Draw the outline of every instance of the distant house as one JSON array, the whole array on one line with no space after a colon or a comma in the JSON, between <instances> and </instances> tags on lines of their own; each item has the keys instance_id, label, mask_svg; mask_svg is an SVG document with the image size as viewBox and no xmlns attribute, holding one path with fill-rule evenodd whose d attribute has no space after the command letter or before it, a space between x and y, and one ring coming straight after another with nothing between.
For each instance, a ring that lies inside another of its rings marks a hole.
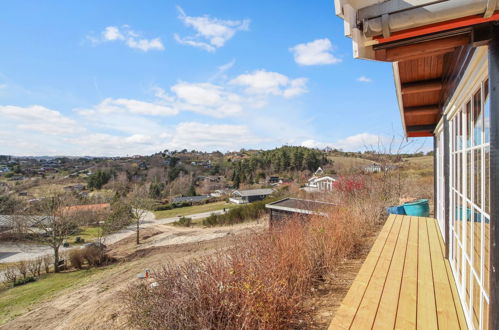
<instances>
[{"instance_id":1,"label":"distant house","mask_svg":"<svg viewBox=\"0 0 499 330\"><path fill-rule=\"evenodd\" d=\"M365 173L378 173L382 171L389 171L394 169L397 167L394 165L383 165L376 163L374 163L364 167L364 169L363 169Z\"/></svg>"},{"instance_id":2,"label":"distant house","mask_svg":"<svg viewBox=\"0 0 499 330\"><path fill-rule=\"evenodd\" d=\"M262 200L273 193L273 189L272 189L266 188L268 189L263 189L241 190L237 190L232 193L232 197L228 200L233 203L240 204L250 203L256 201Z\"/></svg>"},{"instance_id":3,"label":"distant house","mask_svg":"<svg viewBox=\"0 0 499 330\"><path fill-rule=\"evenodd\" d=\"M280 183L280 179L279 176L270 176L268 180L266 181L270 184L278 184Z\"/></svg>"},{"instance_id":4,"label":"distant house","mask_svg":"<svg viewBox=\"0 0 499 330\"><path fill-rule=\"evenodd\" d=\"M323 216L327 215L327 210L336 205L334 204L320 201L292 198L286 198L272 203L266 204L266 208L269 210L270 216L270 226L273 227L291 218L294 218L302 220L306 220L311 216L316 215Z\"/></svg>"},{"instance_id":5,"label":"distant house","mask_svg":"<svg viewBox=\"0 0 499 330\"><path fill-rule=\"evenodd\" d=\"M208 200L210 197L210 195L201 195L197 196L188 196L174 197L171 202L176 204L185 203L199 203Z\"/></svg>"},{"instance_id":6,"label":"distant house","mask_svg":"<svg viewBox=\"0 0 499 330\"><path fill-rule=\"evenodd\" d=\"M101 203L99 204L89 204L77 205L67 206L60 209L61 212L65 214L77 213L82 212L108 212L112 209L110 203Z\"/></svg>"},{"instance_id":7,"label":"distant house","mask_svg":"<svg viewBox=\"0 0 499 330\"><path fill-rule=\"evenodd\" d=\"M217 189L219 190L215 190L209 194L211 195L209 196L219 198L225 196L227 196L231 194L231 191L227 189Z\"/></svg>"},{"instance_id":8,"label":"distant house","mask_svg":"<svg viewBox=\"0 0 499 330\"><path fill-rule=\"evenodd\" d=\"M364 172L369 173L377 173L382 171L382 166L380 164L374 163L364 167Z\"/></svg>"},{"instance_id":9,"label":"distant house","mask_svg":"<svg viewBox=\"0 0 499 330\"><path fill-rule=\"evenodd\" d=\"M31 228L36 226L42 223L50 220L50 217L46 216L35 216L13 215L0 215L0 232L7 231L13 229L18 226L26 226Z\"/></svg>"},{"instance_id":10,"label":"distant house","mask_svg":"<svg viewBox=\"0 0 499 330\"><path fill-rule=\"evenodd\" d=\"M332 191L334 186L334 181L335 183L336 179L330 176L325 176L319 177L313 176L313 177L309 179L307 184L306 186L307 190L312 192L315 191L323 192Z\"/></svg>"}]
</instances>

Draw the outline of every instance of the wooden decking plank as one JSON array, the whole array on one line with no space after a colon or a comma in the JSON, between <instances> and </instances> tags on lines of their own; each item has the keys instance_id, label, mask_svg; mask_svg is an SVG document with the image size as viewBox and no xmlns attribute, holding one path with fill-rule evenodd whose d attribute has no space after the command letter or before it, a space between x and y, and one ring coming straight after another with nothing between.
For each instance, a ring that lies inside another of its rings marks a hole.
<instances>
[{"instance_id":1,"label":"wooden decking plank","mask_svg":"<svg viewBox=\"0 0 499 330\"><path fill-rule=\"evenodd\" d=\"M417 329L438 329L434 290L432 268L429 241L428 235L427 220L426 218L418 218L419 233L418 260L418 285L417 318Z\"/></svg>"},{"instance_id":2,"label":"wooden decking plank","mask_svg":"<svg viewBox=\"0 0 499 330\"><path fill-rule=\"evenodd\" d=\"M388 237L377 264L371 279L365 292L364 296L352 323L351 329L370 329L373 325L377 310L391 263L392 262L396 244L399 236L403 217L401 216L397 216L393 228Z\"/></svg>"},{"instance_id":3,"label":"wooden decking plank","mask_svg":"<svg viewBox=\"0 0 499 330\"><path fill-rule=\"evenodd\" d=\"M441 329L459 329L460 327L458 317L454 303L452 292L445 264L444 252L442 250L438 236L436 220L431 219L427 219L427 224L430 247L431 259L433 274L433 280L435 293L438 327Z\"/></svg>"},{"instance_id":4,"label":"wooden decking plank","mask_svg":"<svg viewBox=\"0 0 499 330\"><path fill-rule=\"evenodd\" d=\"M449 260L445 259L444 263L446 268L447 274L448 280L449 278L450 287L453 299L454 307L456 311L459 323L460 329L468 329L467 324L465 319L464 312L458 293L456 284L456 280L452 271ZM440 244L443 251L445 248L445 244L443 240L443 237L440 233L438 236Z\"/></svg>"},{"instance_id":5,"label":"wooden decking plank","mask_svg":"<svg viewBox=\"0 0 499 330\"><path fill-rule=\"evenodd\" d=\"M391 264L388 273L375 319L373 329L390 329L394 328L396 317L399 297L407 246L410 226L410 218L401 218L402 225L396 245Z\"/></svg>"},{"instance_id":6,"label":"wooden decking plank","mask_svg":"<svg viewBox=\"0 0 499 330\"><path fill-rule=\"evenodd\" d=\"M335 314L335 316L328 329L349 329L355 315L360 304L380 256L381 252L383 249L394 224L396 216L394 215L390 215L375 241L371 250L363 264L343 301L341 305Z\"/></svg>"},{"instance_id":7,"label":"wooden decking plank","mask_svg":"<svg viewBox=\"0 0 499 330\"><path fill-rule=\"evenodd\" d=\"M468 329L449 262L444 257L445 246L436 219L401 216L390 216L375 242L372 249L334 318L329 329L394 329Z\"/></svg>"},{"instance_id":8,"label":"wooden decking plank","mask_svg":"<svg viewBox=\"0 0 499 330\"><path fill-rule=\"evenodd\" d=\"M418 256L418 234L419 228L417 218L413 217L406 217L410 219L410 226L405 260L402 280L396 317L395 329L416 329L417 309L417 294Z\"/></svg>"}]
</instances>

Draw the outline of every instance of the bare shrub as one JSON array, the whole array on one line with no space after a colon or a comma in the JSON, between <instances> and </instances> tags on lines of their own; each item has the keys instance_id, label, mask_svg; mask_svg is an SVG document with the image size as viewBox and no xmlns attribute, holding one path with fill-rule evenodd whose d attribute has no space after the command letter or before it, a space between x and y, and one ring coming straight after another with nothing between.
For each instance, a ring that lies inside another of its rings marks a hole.
<instances>
[{"instance_id":1,"label":"bare shrub","mask_svg":"<svg viewBox=\"0 0 499 330\"><path fill-rule=\"evenodd\" d=\"M152 274L160 286L152 288L145 282L131 287L124 295L128 318L132 326L144 329L172 328L177 329L283 329L300 327L309 314L303 302L314 286L319 283L332 272L338 261L354 252L359 244L364 232L362 218L351 217L349 210L341 208L334 211L327 217L315 217L305 224L299 219L290 219L286 224L268 232L253 234L245 238L239 238L233 247L206 258L181 264L170 263Z\"/></svg>"},{"instance_id":2,"label":"bare shrub","mask_svg":"<svg viewBox=\"0 0 499 330\"><path fill-rule=\"evenodd\" d=\"M18 262L17 261L16 266L17 270L24 280L25 279L26 279L28 272L28 262L24 260L22 260Z\"/></svg>"},{"instance_id":3,"label":"bare shrub","mask_svg":"<svg viewBox=\"0 0 499 330\"><path fill-rule=\"evenodd\" d=\"M82 269L84 261L83 254L83 250L79 249L74 249L69 252L69 259L72 267L74 267L78 269Z\"/></svg>"},{"instance_id":4,"label":"bare shrub","mask_svg":"<svg viewBox=\"0 0 499 330\"><path fill-rule=\"evenodd\" d=\"M39 277L41 273L42 261L42 257L41 259L40 257L35 259L27 261L27 267L28 271L32 277Z\"/></svg>"},{"instance_id":5,"label":"bare shrub","mask_svg":"<svg viewBox=\"0 0 499 330\"><path fill-rule=\"evenodd\" d=\"M89 266L101 266L107 259L107 257L103 249L96 246L89 246L81 250L82 252L82 258L87 262Z\"/></svg>"},{"instance_id":6,"label":"bare shrub","mask_svg":"<svg viewBox=\"0 0 499 330\"><path fill-rule=\"evenodd\" d=\"M17 267L13 266L14 267L9 267L5 269L3 273L5 280L9 283L15 283L19 276L19 271L18 273Z\"/></svg>"},{"instance_id":7,"label":"bare shrub","mask_svg":"<svg viewBox=\"0 0 499 330\"><path fill-rule=\"evenodd\" d=\"M53 263L53 257L50 255L44 255L44 256L40 258L42 258L43 266L45 270L45 273L49 273L50 269L50 267Z\"/></svg>"}]
</instances>

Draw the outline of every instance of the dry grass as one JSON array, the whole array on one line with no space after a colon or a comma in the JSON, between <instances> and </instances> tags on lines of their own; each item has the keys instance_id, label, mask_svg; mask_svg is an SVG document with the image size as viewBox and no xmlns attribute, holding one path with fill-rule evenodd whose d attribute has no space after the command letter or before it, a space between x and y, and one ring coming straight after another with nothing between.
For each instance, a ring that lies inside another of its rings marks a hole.
<instances>
[{"instance_id":1,"label":"dry grass","mask_svg":"<svg viewBox=\"0 0 499 330\"><path fill-rule=\"evenodd\" d=\"M361 241L364 226L358 218L351 218L349 210L341 209L327 217L316 217L305 225L299 221L290 220L288 224L276 230L254 235L239 242L233 247L208 258L179 265L169 263L153 275L160 286L152 288L146 283L131 287L125 295L129 320L132 326L144 329L173 328L192 329L280 329L303 326L308 322L307 309L304 303L312 288L322 282L334 268L338 261L355 252Z\"/></svg>"},{"instance_id":2,"label":"dry grass","mask_svg":"<svg viewBox=\"0 0 499 330\"><path fill-rule=\"evenodd\" d=\"M124 295L128 320L132 327L143 329L174 328L189 329L273 329L308 328L315 323L309 301L314 297L313 292L324 287L335 277L337 268L345 259L351 259L363 254L360 249L386 217L385 208L396 203L402 194L417 194L418 198L427 196L431 190L431 177L410 175L396 171L375 175L346 176L330 198L340 206L330 210L327 217L314 217L305 222L290 218L285 224L265 233L251 235L245 239L239 239L233 247L224 250L214 256L178 265L171 262L152 274L159 285L152 288L148 282L130 287Z\"/></svg>"}]
</instances>

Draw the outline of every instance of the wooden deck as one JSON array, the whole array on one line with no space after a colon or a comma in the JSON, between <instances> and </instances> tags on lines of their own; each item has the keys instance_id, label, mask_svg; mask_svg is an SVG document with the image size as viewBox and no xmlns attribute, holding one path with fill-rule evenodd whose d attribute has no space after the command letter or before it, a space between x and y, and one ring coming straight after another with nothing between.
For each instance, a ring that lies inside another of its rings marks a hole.
<instances>
[{"instance_id":1,"label":"wooden deck","mask_svg":"<svg viewBox=\"0 0 499 330\"><path fill-rule=\"evenodd\" d=\"M390 215L335 316L329 328L330 329L467 329L467 327L448 260L444 259L444 245L435 219L429 218Z\"/></svg>"}]
</instances>

